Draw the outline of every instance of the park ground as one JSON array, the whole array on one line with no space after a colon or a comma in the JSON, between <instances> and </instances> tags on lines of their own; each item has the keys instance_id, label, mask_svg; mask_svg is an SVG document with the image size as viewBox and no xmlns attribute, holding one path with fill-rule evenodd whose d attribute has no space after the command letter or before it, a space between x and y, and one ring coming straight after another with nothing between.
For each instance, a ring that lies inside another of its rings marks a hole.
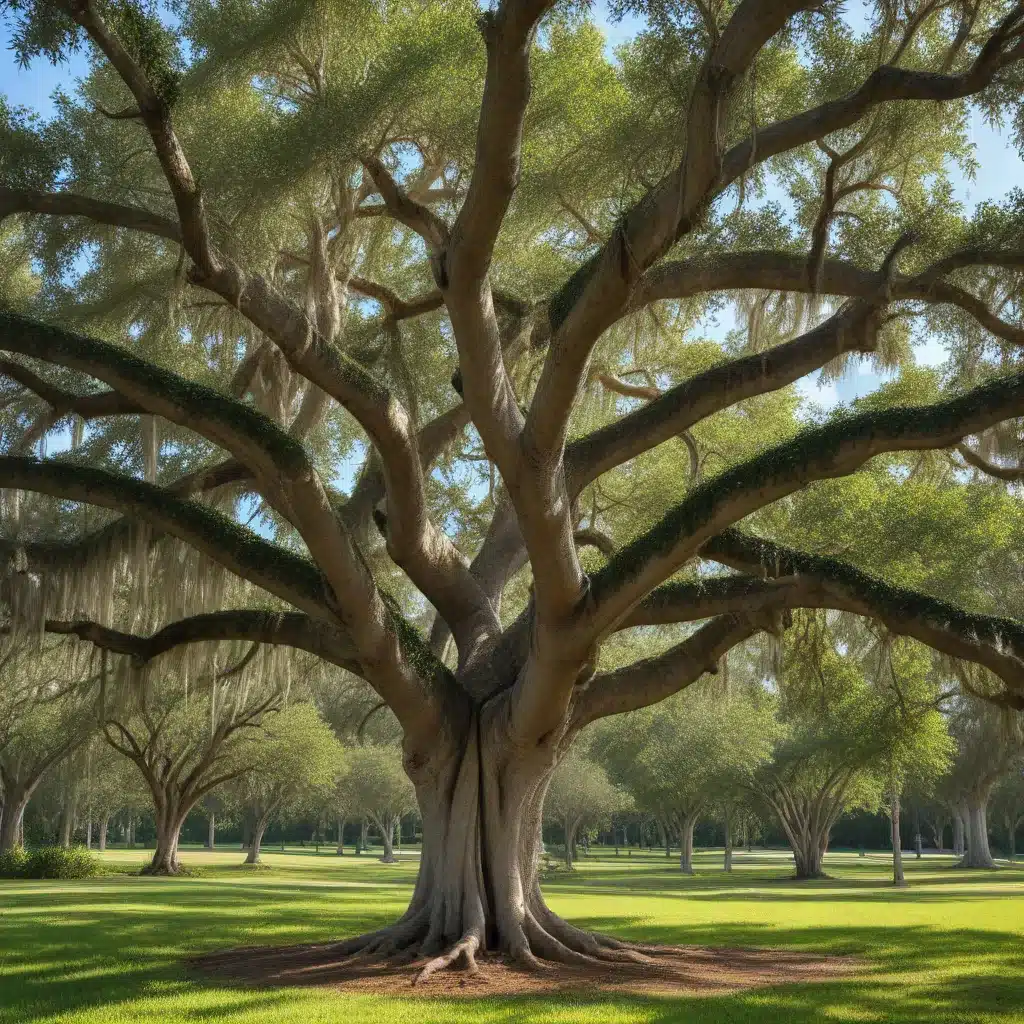
<instances>
[{"instance_id":1,"label":"park ground","mask_svg":"<svg viewBox=\"0 0 1024 1024\"><path fill-rule=\"evenodd\" d=\"M327 848L265 853L266 870L241 869L239 850L185 851L183 860L202 874L172 879L110 875L79 882L0 882L0 1024L177 1024L181 1022L236 1022L240 1024L449 1024L507 1022L526 1024L668 1024L672 1022L803 1024L814 1020L947 1023L1024 1022L1024 871L1008 867L995 872L960 872L947 857L908 858L909 889L895 891L887 882L890 865L885 855L828 854L826 881L796 883L787 877L792 861L781 852L740 853L732 876L719 872L720 853L698 853L696 877L683 877L663 854L596 854L582 860L575 873L549 872L544 887L552 908L577 924L648 942L743 947L776 947L803 952L854 955L862 965L855 974L824 981L707 995L642 996L594 992L513 997L415 998L399 990L387 995L355 994L328 988L249 988L227 985L190 973L183 958L231 946L312 942L348 936L385 923L403 910L415 876L415 855L389 867L368 856L339 858ZM129 870L142 864L144 851L107 851L105 864Z\"/></svg>"}]
</instances>

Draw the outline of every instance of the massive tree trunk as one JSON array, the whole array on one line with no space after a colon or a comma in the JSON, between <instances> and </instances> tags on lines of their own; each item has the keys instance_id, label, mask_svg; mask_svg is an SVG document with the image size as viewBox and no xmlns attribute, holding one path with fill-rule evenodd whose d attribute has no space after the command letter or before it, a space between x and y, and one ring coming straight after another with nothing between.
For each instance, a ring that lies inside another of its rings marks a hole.
<instances>
[{"instance_id":1,"label":"massive tree trunk","mask_svg":"<svg viewBox=\"0 0 1024 1024\"><path fill-rule=\"evenodd\" d=\"M991 869L996 867L989 845L987 821L987 807L991 786L981 788L970 794L966 803L968 816L967 840L966 849L961 866L967 868Z\"/></svg>"},{"instance_id":2,"label":"massive tree trunk","mask_svg":"<svg viewBox=\"0 0 1024 1024\"><path fill-rule=\"evenodd\" d=\"M900 792L894 788L891 794L891 838L893 850L893 884L901 887L906 885L902 856L902 847L900 821L901 810L900 801Z\"/></svg>"},{"instance_id":3,"label":"massive tree trunk","mask_svg":"<svg viewBox=\"0 0 1024 1024\"><path fill-rule=\"evenodd\" d=\"M410 905L400 921L373 934L342 942L340 950L437 957L425 966L421 978L458 961L475 970L475 954L483 949L502 950L518 963L535 966L540 959L572 963L596 956L602 959L637 959L637 954L620 943L579 930L554 915L545 904L539 888L542 801L558 755L553 741L537 746L527 754L502 743L500 729L472 722L462 743L445 743L448 749L422 762L407 750L405 762L415 786L422 818L423 840L419 873Z\"/></svg>"},{"instance_id":4,"label":"massive tree trunk","mask_svg":"<svg viewBox=\"0 0 1024 1024\"><path fill-rule=\"evenodd\" d=\"M822 867L823 858L825 847L820 838L809 833L804 836L792 847L793 851L796 875L796 879L814 879L826 877Z\"/></svg>"}]
</instances>

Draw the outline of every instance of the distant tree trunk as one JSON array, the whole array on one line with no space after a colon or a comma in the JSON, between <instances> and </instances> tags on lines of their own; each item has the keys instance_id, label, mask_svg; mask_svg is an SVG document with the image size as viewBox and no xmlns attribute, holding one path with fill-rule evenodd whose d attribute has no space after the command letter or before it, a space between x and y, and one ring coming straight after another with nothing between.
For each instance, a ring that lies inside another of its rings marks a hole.
<instances>
[{"instance_id":1,"label":"distant tree trunk","mask_svg":"<svg viewBox=\"0 0 1024 1024\"><path fill-rule=\"evenodd\" d=\"M23 792L8 793L2 820L0 820L0 853L5 853L16 847L23 845L23 817L30 795Z\"/></svg>"},{"instance_id":2,"label":"distant tree trunk","mask_svg":"<svg viewBox=\"0 0 1024 1024\"><path fill-rule=\"evenodd\" d=\"M744 820L743 827L743 843L746 849L747 853L752 853L753 831L749 826L748 822Z\"/></svg>"},{"instance_id":3,"label":"distant tree trunk","mask_svg":"<svg viewBox=\"0 0 1024 1024\"><path fill-rule=\"evenodd\" d=\"M980 787L969 795L967 803L968 814L967 841L967 849L960 866L967 868L991 869L996 867L990 850L987 825L987 807L992 785Z\"/></svg>"},{"instance_id":4,"label":"distant tree trunk","mask_svg":"<svg viewBox=\"0 0 1024 1024\"><path fill-rule=\"evenodd\" d=\"M577 824L568 818L563 821L565 844L564 859L566 868L570 871L574 870L575 852L575 840Z\"/></svg>"},{"instance_id":5,"label":"distant tree trunk","mask_svg":"<svg viewBox=\"0 0 1024 1024\"><path fill-rule=\"evenodd\" d=\"M724 870L731 873L733 866L733 847L732 842L731 811L727 807L724 814L724 841L725 845L724 856Z\"/></svg>"},{"instance_id":6,"label":"distant tree trunk","mask_svg":"<svg viewBox=\"0 0 1024 1024\"><path fill-rule=\"evenodd\" d=\"M661 842L665 849L665 853L666 857L670 857L671 853L670 830L668 824L658 820L656 824Z\"/></svg>"},{"instance_id":7,"label":"distant tree trunk","mask_svg":"<svg viewBox=\"0 0 1024 1024\"><path fill-rule=\"evenodd\" d=\"M70 848L75 815L75 797L73 791L68 794L62 810L60 846L66 849Z\"/></svg>"},{"instance_id":8,"label":"distant tree trunk","mask_svg":"<svg viewBox=\"0 0 1024 1024\"><path fill-rule=\"evenodd\" d=\"M129 817L128 832L128 844L129 848L134 848L136 843L136 820L134 815Z\"/></svg>"},{"instance_id":9,"label":"distant tree trunk","mask_svg":"<svg viewBox=\"0 0 1024 1024\"><path fill-rule=\"evenodd\" d=\"M395 863L396 859L394 855L393 843L394 825L394 818L374 819L381 834L384 850L383 855L380 859L382 863Z\"/></svg>"},{"instance_id":10,"label":"distant tree trunk","mask_svg":"<svg viewBox=\"0 0 1024 1024\"><path fill-rule=\"evenodd\" d=\"M107 845L107 840L109 820L109 815L104 815L101 819L99 825L98 846L99 852L105 852Z\"/></svg>"},{"instance_id":11,"label":"distant tree trunk","mask_svg":"<svg viewBox=\"0 0 1024 1024\"><path fill-rule=\"evenodd\" d=\"M902 847L900 823L901 808L900 803L900 793L895 787L891 793L891 836L893 847L893 885L902 887L906 885L902 856Z\"/></svg>"},{"instance_id":12,"label":"distant tree trunk","mask_svg":"<svg viewBox=\"0 0 1024 1024\"><path fill-rule=\"evenodd\" d=\"M336 853L340 856L344 855L344 829L345 819L341 817L338 817L337 822L337 840Z\"/></svg>"},{"instance_id":13,"label":"distant tree trunk","mask_svg":"<svg viewBox=\"0 0 1024 1024\"><path fill-rule=\"evenodd\" d=\"M210 810L208 817L208 830L205 848L211 851L215 849L215 841L216 821L214 812Z\"/></svg>"},{"instance_id":14,"label":"distant tree trunk","mask_svg":"<svg viewBox=\"0 0 1024 1024\"><path fill-rule=\"evenodd\" d=\"M1015 861L1016 853L1016 831L1018 823L1017 819L1012 814L1006 813L1004 820L1008 838L1008 858L1011 863Z\"/></svg>"},{"instance_id":15,"label":"distant tree trunk","mask_svg":"<svg viewBox=\"0 0 1024 1024\"><path fill-rule=\"evenodd\" d=\"M915 807L914 814L914 828L915 832L914 837L916 859L922 859L922 853L921 817L919 808Z\"/></svg>"},{"instance_id":16,"label":"distant tree trunk","mask_svg":"<svg viewBox=\"0 0 1024 1024\"><path fill-rule=\"evenodd\" d=\"M181 828L191 806L184 808L175 800L165 794L157 803L155 810L156 838L156 848L151 862L143 871L147 874L176 874L180 869L178 850Z\"/></svg>"},{"instance_id":17,"label":"distant tree trunk","mask_svg":"<svg viewBox=\"0 0 1024 1024\"><path fill-rule=\"evenodd\" d=\"M366 819L362 819L360 826L360 831L357 849L357 854L360 855L366 851L367 847L367 838L368 828Z\"/></svg>"},{"instance_id":18,"label":"distant tree trunk","mask_svg":"<svg viewBox=\"0 0 1024 1024\"><path fill-rule=\"evenodd\" d=\"M694 828L698 818L698 814L692 814L682 818L681 829L680 871L687 874L693 874L693 838Z\"/></svg>"},{"instance_id":19,"label":"distant tree trunk","mask_svg":"<svg viewBox=\"0 0 1024 1024\"><path fill-rule=\"evenodd\" d=\"M963 816L957 808L953 813L953 855L959 857L963 857L965 852L965 828Z\"/></svg>"},{"instance_id":20,"label":"distant tree trunk","mask_svg":"<svg viewBox=\"0 0 1024 1024\"><path fill-rule=\"evenodd\" d=\"M253 865L261 863L261 846L263 837L269 820L269 816L265 816L256 820L253 826L251 836L251 840L246 858L244 864Z\"/></svg>"},{"instance_id":21,"label":"distant tree trunk","mask_svg":"<svg viewBox=\"0 0 1024 1024\"><path fill-rule=\"evenodd\" d=\"M92 849L93 826L92 814L90 812L87 818L86 837L86 848L90 850Z\"/></svg>"}]
</instances>

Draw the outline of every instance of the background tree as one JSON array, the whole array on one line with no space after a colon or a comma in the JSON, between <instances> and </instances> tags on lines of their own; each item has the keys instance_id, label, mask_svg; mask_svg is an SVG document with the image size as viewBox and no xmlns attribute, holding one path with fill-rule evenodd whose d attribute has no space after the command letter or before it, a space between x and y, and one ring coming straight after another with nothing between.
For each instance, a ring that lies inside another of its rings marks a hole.
<instances>
[{"instance_id":1,"label":"background tree","mask_svg":"<svg viewBox=\"0 0 1024 1024\"><path fill-rule=\"evenodd\" d=\"M90 746L90 759L87 789L82 798L97 827L97 842L100 852L106 850L110 819L120 812L140 806L148 806L150 802L148 788L134 763L107 743L101 736L94 736Z\"/></svg>"},{"instance_id":2,"label":"background tree","mask_svg":"<svg viewBox=\"0 0 1024 1024\"><path fill-rule=\"evenodd\" d=\"M577 838L581 829L601 827L611 822L614 814L626 806L624 794L610 782L604 768L575 749L564 758L552 776L544 802L544 817L558 824L562 830L565 844L564 860L567 870L573 870Z\"/></svg>"},{"instance_id":3,"label":"background tree","mask_svg":"<svg viewBox=\"0 0 1024 1024\"><path fill-rule=\"evenodd\" d=\"M174 4L173 19L137 2L10 0L14 48L23 59L85 46L96 61L53 125L35 125L4 106L1 215L13 218L14 309L0 320L7 393L0 487L37 494L5 522L10 578L12 629L31 619L146 663L176 644L258 642L302 649L365 678L396 716L424 821L423 883L396 933L352 944L434 955L423 976L494 941L522 963L605 955L545 908L536 877L536 822L551 773L586 724L670 697L790 607L830 607L866 617L987 670L981 693L1002 703L1024 704L1023 641L1011 543L994 582L979 586L980 563L953 597L928 573L908 581L870 556L833 559L845 535L797 530L801 500L824 480L860 473L895 492L912 475L937 492L961 487L957 474L1012 478L1024 389L1018 366L1021 208L1016 199L966 215L950 201L950 162L970 166L967 107L1012 118L1020 105L1024 7L1009 0L961 6L875 3L855 30L837 4L745 0L735 4L636 5L648 27L613 63L587 16L542 0L503 0L482 18L476 3L351 9L330 3ZM892 368L931 334L950 347L949 374L932 382L904 380L849 416L796 418L795 380L859 354ZM672 646L598 671L602 647L619 631L674 622ZM741 326L724 344L699 337L699 324L727 303ZM245 582L211 593L209 562ZM782 187L792 212L746 199ZM70 452L36 459L70 425ZM703 560L737 573L710 578ZM908 502L901 523L921 521Z\"/></svg>"},{"instance_id":4,"label":"background tree","mask_svg":"<svg viewBox=\"0 0 1024 1024\"><path fill-rule=\"evenodd\" d=\"M349 767L345 782L350 797L347 803L353 814L372 821L381 835L384 849L381 860L385 863L395 863L393 846L395 831L403 817L416 809L416 793L403 769L401 753L396 748L368 745L352 749L348 756Z\"/></svg>"},{"instance_id":5,"label":"background tree","mask_svg":"<svg viewBox=\"0 0 1024 1024\"><path fill-rule=\"evenodd\" d=\"M9 644L0 653L0 792L3 802L0 818L0 854L21 843L25 808L45 775L84 743L95 724L92 687L85 677L88 663L82 652L65 643L47 644L41 648L30 642Z\"/></svg>"},{"instance_id":6,"label":"background tree","mask_svg":"<svg viewBox=\"0 0 1024 1024\"><path fill-rule=\"evenodd\" d=\"M997 784L993 794L993 811L998 821L1005 831L1007 842L1007 857L1012 862L1016 857L1016 834L1024 819L1024 768L1017 766L1005 775Z\"/></svg>"},{"instance_id":7,"label":"background tree","mask_svg":"<svg viewBox=\"0 0 1024 1024\"><path fill-rule=\"evenodd\" d=\"M833 825L843 812L855 808L876 809L888 788L890 792L895 771L913 763L918 751L933 744L941 748L943 728L934 704L934 692L926 686L912 649L885 651L900 668L881 674L877 671L877 651L861 630L835 632L838 622L829 623L823 615L803 614L782 652L777 702L780 730L771 759L756 775L752 787L779 822L793 851L797 878L822 877L822 861ZM912 681L919 692L905 694Z\"/></svg>"},{"instance_id":8,"label":"background tree","mask_svg":"<svg viewBox=\"0 0 1024 1024\"><path fill-rule=\"evenodd\" d=\"M681 842L680 869L692 874L693 832L698 818L723 795L734 792L743 779L749 779L767 755L771 722L757 701L742 693L724 693L712 683L702 683L656 707L624 716L601 728L594 750L600 750L611 779L628 792L638 806L663 817L666 826L678 831Z\"/></svg>"},{"instance_id":9,"label":"background tree","mask_svg":"<svg viewBox=\"0 0 1024 1024\"><path fill-rule=\"evenodd\" d=\"M988 827L988 807L994 787L1000 778L1020 762L1024 748L1021 715L1017 712L994 708L977 698L964 697L951 717L951 728L957 747L948 787L962 822L963 834L961 854L963 868L992 868L996 866L990 850Z\"/></svg>"},{"instance_id":10,"label":"background tree","mask_svg":"<svg viewBox=\"0 0 1024 1024\"><path fill-rule=\"evenodd\" d=\"M231 799L253 822L251 837L245 864L260 864L261 844L266 828L273 818L289 807L311 802L333 786L341 753L341 747L332 731L311 703L294 704L269 717L247 758L246 771L228 784Z\"/></svg>"},{"instance_id":11,"label":"background tree","mask_svg":"<svg viewBox=\"0 0 1024 1024\"><path fill-rule=\"evenodd\" d=\"M285 704L284 673L271 655L252 647L226 668L205 676L191 676L189 663L177 665L177 671L155 670L140 680L130 671L112 682L102 697L101 716L103 734L109 745L136 764L152 796L156 827L156 848L147 872L172 875L180 869L177 853L180 830L189 812L208 792L248 771L261 748L259 727Z\"/></svg>"}]
</instances>

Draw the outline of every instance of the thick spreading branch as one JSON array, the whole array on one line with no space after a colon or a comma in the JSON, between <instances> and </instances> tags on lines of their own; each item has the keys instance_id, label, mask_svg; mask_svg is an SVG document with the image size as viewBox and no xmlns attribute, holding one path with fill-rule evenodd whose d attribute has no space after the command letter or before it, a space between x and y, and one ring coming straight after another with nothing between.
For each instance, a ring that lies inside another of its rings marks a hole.
<instances>
[{"instance_id":1,"label":"thick spreading branch","mask_svg":"<svg viewBox=\"0 0 1024 1024\"><path fill-rule=\"evenodd\" d=\"M193 616L174 622L147 636L122 632L88 620L46 620L44 628L49 633L75 636L104 650L129 656L141 663L147 663L179 646L204 642L245 641L257 644L284 646L307 651L356 674L361 674L356 651L344 633L331 625L302 613L238 609Z\"/></svg>"},{"instance_id":2,"label":"thick spreading branch","mask_svg":"<svg viewBox=\"0 0 1024 1024\"><path fill-rule=\"evenodd\" d=\"M714 618L685 640L660 655L633 663L627 667L594 676L574 700L572 715L572 727L580 728L598 719L655 704L690 685L706 673L717 671L718 662L728 651L767 626L764 616L726 613Z\"/></svg>"},{"instance_id":3,"label":"thick spreading branch","mask_svg":"<svg viewBox=\"0 0 1024 1024\"><path fill-rule=\"evenodd\" d=\"M946 448L1001 421L1024 414L1024 374L1016 374L984 384L959 397L929 406L900 408L853 416L803 433L791 441L775 447L699 486L681 503L667 513L658 524L621 551L593 580L594 606L585 614L596 637L614 627L643 597L670 576L716 534L751 513L819 479L848 475L874 456L884 452Z\"/></svg>"},{"instance_id":4,"label":"thick spreading branch","mask_svg":"<svg viewBox=\"0 0 1024 1024\"><path fill-rule=\"evenodd\" d=\"M765 577L760 583L767 586L777 585L779 596L774 607L820 607L846 611L878 620L892 633L909 636L951 657L980 664L996 675L1007 687L1006 701L1024 710L1024 623L1002 617L971 613L942 600L889 584L839 559L809 554L731 529L711 539L702 549L701 554L743 572Z\"/></svg>"},{"instance_id":5,"label":"thick spreading branch","mask_svg":"<svg viewBox=\"0 0 1024 1024\"><path fill-rule=\"evenodd\" d=\"M0 220L15 214L33 214L63 217L81 217L100 224L124 228L164 238L172 242L181 243L181 230L173 220L140 207L123 205L66 192L48 192L0 187Z\"/></svg>"}]
</instances>

